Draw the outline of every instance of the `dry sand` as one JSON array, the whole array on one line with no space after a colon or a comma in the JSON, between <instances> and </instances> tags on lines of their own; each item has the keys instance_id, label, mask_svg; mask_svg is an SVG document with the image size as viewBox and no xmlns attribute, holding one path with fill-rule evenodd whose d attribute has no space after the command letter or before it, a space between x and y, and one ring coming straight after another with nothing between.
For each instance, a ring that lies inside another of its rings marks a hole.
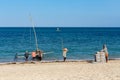
<instances>
[{"instance_id":1,"label":"dry sand","mask_svg":"<svg viewBox=\"0 0 120 80\"><path fill-rule=\"evenodd\" d=\"M34 64L30 63L32 64L25 63L27 64L18 64L20 63L14 64L10 64L0 65L0 80L120 80L120 60L113 60L108 63L95 63L79 62L61 62L45 63L38 63L38 62Z\"/></svg>"}]
</instances>

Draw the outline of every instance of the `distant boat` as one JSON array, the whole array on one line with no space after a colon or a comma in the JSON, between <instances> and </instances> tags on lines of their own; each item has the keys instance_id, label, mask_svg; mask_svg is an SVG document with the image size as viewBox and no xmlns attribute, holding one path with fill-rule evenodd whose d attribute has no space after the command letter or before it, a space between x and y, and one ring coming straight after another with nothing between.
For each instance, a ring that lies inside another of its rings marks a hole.
<instances>
[{"instance_id":1,"label":"distant boat","mask_svg":"<svg viewBox=\"0 0 120 80\"><path fill-rule=\"evenodd\" d=\"M56 31L60 31L59 27L58 29L57 27Z\"/></svg>"}]
</instances>

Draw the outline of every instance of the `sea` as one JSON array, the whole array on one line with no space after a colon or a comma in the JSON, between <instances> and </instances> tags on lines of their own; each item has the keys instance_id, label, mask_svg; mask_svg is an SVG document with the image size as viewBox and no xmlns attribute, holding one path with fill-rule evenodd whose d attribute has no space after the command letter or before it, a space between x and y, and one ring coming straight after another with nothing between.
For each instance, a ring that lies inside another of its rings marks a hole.
<instances>
[{"instance_id":1,"label":"sea","mask_svg":"<svg viewBox=\"0 0 120 80\"><path fill-rule=\"evenodd\" d=\"M98 51L102 50L103 44L106 44L109 54L109 58L112 59L119 59L120 57L120 28L118 27L59 27L59 31L57 31L57 27L35 27L36 34L38 43L38 48L43 51L43 61L56 61L63 60L62 52L62 48L68 48L67 56L67 60L94 60L94 54ZM13 62L16 52L18 55L18 60L16 61L25 61L24 54L26 50L31 54L31 52L36 50L36 43L34 34L33 29L33 27L0 27L0 62ZM29 60L32 60L31 55L29 56Z\"/></svg>"}]
</instances>

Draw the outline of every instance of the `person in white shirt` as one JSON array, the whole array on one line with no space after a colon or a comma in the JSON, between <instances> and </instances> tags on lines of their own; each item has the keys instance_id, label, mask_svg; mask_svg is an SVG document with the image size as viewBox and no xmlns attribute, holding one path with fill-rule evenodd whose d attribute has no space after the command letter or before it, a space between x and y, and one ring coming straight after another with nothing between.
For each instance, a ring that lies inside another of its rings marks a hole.
<instances>
[{"instance_id":1,"label":"person in white shirt","mask_svg":"<svg viewBox=\"0 0 120 80\"><path fill-rule=\"evenodd\" d=\"M66 49L65 47L63 50L63 55L64 63L66 60L66 55L68 51L67 47Z\"/></svg>"}]
</instances>

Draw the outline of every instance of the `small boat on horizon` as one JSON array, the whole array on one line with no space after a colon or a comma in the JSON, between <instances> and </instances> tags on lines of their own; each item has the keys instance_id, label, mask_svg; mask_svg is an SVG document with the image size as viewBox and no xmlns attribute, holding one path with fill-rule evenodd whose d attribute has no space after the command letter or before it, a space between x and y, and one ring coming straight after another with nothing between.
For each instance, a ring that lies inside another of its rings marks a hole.
<instances>
[{"instance_id":1,"label":"small boat on horizon","mask_svg":"<svg viewBox=\"0 0 120 80\"><path fill-rule=\"evenodd\" d=\"M60 31L59 27L58 29L57 27L56 31Z\"/></svg>"}]
</instances>

